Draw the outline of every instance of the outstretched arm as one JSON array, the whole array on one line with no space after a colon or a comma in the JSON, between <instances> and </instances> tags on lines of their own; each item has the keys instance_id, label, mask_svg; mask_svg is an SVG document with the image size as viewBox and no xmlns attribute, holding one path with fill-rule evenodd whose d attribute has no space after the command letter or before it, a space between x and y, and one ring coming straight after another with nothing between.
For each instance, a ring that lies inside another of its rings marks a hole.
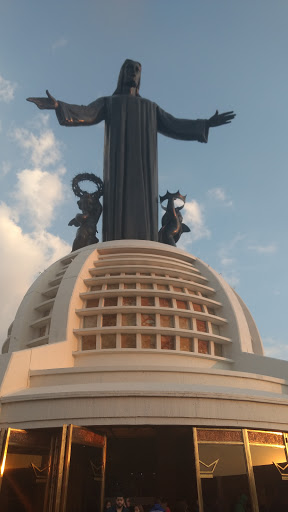
<instances>
[{"instance_id":1,"label":"outstretched arm","mask_svg":"<svg viewBox=\"0 0 288 512\"><path fill-rule=\"evenodd\" d=\"M180 140L194 141L204 142L204 143L208 141L209 121L204 119L193 120L176 118L170 114L166 112L157 105L157 128L158 132L166 136Z\"/></svg>"},{"instance_id":2,"label":"outstretched arm","mask_svg":"<svg viewBox=\"0 0 288 512\"><path fill-rule=\"evenodd\" d=\"M219 114L217 109L215 114L209 119L204 119L192 120L175 118L163 110L159 107L157 107L157 127L159 132L169 137L182 140L195 140L201 142L208 142L208 136L209 128L231 123L236 114L232 111L224 112L226 113Z\"/></svg>"},{"instance_id":3,"label":"outstretched arm","mask_svg":"<svg viewBox=\"0 0 288 512\"><path fill-rule=\"evenodd\" d=\"M209 127L215 127L231 123L231 122L234 118L236 115L233 111L229 111L221 114L220 115L217 109L215 113L209 120L208 118Z\"/></svg>"},{"instance_id":4,"label":"outstretched arm","mask_svg":"<svg viewBox=\"0 0 288 512\"><path fill-rule=\"evenodd\" d=\"M56 110L57 106L58 108L58 103L56 99L50 94L48 90L46 90L47 98L45 97L31 97L27 98L27 101L37 104L35 105L40 109L51 109Z\"/></svg>"},{"instance_id":5,"label":"outstretched arm","mask_svg":"<svg viewBox=\"0 0 288 512\"><path fill-rule=\"evenodd\" d=\"M105 119L105 102L104 98L100 98L86 106L80 105L72 105L56 100L46 89L47 98L43 97L30 97L26 100L33 103L40 109L50 109L55 110L59 123L65 126L84 126L96 124Z\"/></svg>"}]
</instances>

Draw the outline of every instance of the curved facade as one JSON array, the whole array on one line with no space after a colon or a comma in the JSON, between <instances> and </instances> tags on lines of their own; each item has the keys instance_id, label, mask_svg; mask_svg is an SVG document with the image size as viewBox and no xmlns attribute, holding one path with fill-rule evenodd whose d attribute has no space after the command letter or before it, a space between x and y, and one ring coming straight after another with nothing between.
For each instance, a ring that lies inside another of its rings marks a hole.
<instances>
[{"instance_id":1,"label":"curved facade","mask_svg":"<svg viewBox=\"0 0 288 512\"><path fill-rule=\"evenodd\" d=\"M1 424L3 432L8 428L24 430L28 433L47 432L47 447L50 442L48 432L62 432L61 444L73 441L73 435L84 440L88 431L94 440L94 448L106 451L106 438L125 439L140 438L164 458L164 438L170 447L176 441L184 458L185 448L182 442L191 443L195 485L194 493L198 494L201 510L205 510L205 496L216 491L213 475L232 476L228 462L232 455L239 461L235 475L243 475L243 492L248 493L255 512L258 508L260 498L251 467L253 445L280 448L274 462L283 464L286 459L286 433L288 429L287 362L264 357L262 342L253 318L243 301L212 268L186 252L153 242L141 241L115 241L95 245L79 250L56 262L37 279L24 297L8 335L0 361L1 383ZM68 510L62 496L60 501L43 510ZM210 475L219 449L224 466L218 462ZM102 481L100 495L104 497L104 485ZM113 488L111 477L106 491ZM176 500L176 493L172 494L170 500ZM77 426L68 430L69 423ZM282 474L275 465L277 476ZM190 487L188 482L181 494Z\"/></svg>"},{"instance_id":2,"label":"curved facade","mask_svg":"<svg viewBox=\"0 0 288 512\"><path fill-rule=\"evenodd\" d=\"M98 341L86 340L81 345L82 350L113 348L137 348L164 348L164 339L158 343L158 335L174 337L174 343L166 339L166 349L203 354L230 359L235 357L240 351L264 355L262 343L255 324L246 306L224 280L208 266L193 256L182 251L151 242L119 242L99 244L77 252L55 263L37 279L26 295L16 316L6 351L13 351L62 341L76 333L80 339L93 329ZM125 326L133 329L135 335L151 335L156 337L139 343L124 341ZM120 314L116 319L106 316L110 314ZM111 334L110 340L102 338L106 333ZM120 344L116 338L118 334L122 335ZM191 343L184 342L184 338L189 338ZM145 320L145 315L155 315ZM134 318L125 316L135 314Z\"/></svg>"}]
</instances>

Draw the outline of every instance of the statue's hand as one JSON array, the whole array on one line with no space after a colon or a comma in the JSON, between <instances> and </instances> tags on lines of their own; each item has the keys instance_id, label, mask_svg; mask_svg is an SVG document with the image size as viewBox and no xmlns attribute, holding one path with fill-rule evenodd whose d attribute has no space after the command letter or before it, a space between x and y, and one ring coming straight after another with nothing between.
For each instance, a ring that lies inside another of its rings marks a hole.
<instances>
[{"instance_id":1,"label":"statue's hand","mask_svg":"<svg viewBox=\"0 0 288 512\"><path fill-rule=\"evenodd\" d=\"M47 98L45 97L31 97L27 98L27 101L35 103L38 108L41 109L51 109L55 110L58 106L58 103L56 99L50 94L48 90L46 90Z\"/></svg>"},{"instance_id":2,"label":"statue's hand","mask_svg":"<svg viewBox=\"0 0 288 512\"><path fill-rule=\"evenodd\" d=\"M74 217L68 224L68 226L74 226L78 227L79 225L80 224L76 223L76 219Z\"/></svg>"},{"instance_id":3,"label":"statue's hand","mask_svg":"<svg viewBox=\"0 0 288 512\"><path fill-rule=\"evenodd\" d=\"M221 114L218 113L218 110L216 110L215 114L208 120L209 126L210 127L216 127L222 125L231 123L231 122L234 118L236 115L233 111L229 111Z\"/></svg>"}]
</instances>

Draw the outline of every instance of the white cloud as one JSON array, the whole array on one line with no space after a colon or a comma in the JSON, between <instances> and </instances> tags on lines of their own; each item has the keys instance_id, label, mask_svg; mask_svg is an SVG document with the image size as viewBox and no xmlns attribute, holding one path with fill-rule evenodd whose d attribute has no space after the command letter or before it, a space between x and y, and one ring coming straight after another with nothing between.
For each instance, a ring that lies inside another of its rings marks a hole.
<instances>
[{"instance_id":1,"label":"white cloud","mask_svg":"<svg viewBox=\"0 0 288 512\"><path fill-rule=\"evenodd\" d=\"M251 250L252 250L258 253L263 254L263 253L270 254L277 252L277 248L276 244L270 244L265 246L257 245L252 245L247 248Z\"/></svg>"},{"instance_id":2,"label":"white cloud","mask_svg":"<svg viewBox=\"0 0 288 512\"><path fill-rule=\"evenodd\" d=\"M37 167L43 166L47 167L55 165L61 159L60 144L56 139L52 130L46 129L36 136L33 132L23 128L16 128L11 135L27 153L33 165Z\"/></svg>"},{"instance_id":3,"label":"white cloud","mask_svg":"<svg viewBox=\"0 0 288 512\"><path fill-rule=\"evenodd\" d=\"M14 95L17 84L5 79L0 75L0 101L2 101L6 103L8 103L14 99Z\"/></svg>"},{"instance_id":4,"label":"white cloud","mask_svg":"<svg viewBox=\"0 0 288 512\"><path fill-rule=\"evenodd\" d=\"M210 189L207 193L210 198L220 202L226 206L231 207L233 204L232 200L228 199L226 193L223 188L219 187L215 187L217 188Z\"/></svg>"},{"instance_id":5,"label":"white cloud","mask_svg":"<svg viewBox=\"0 0 288 512\"><path fill-rule=\"evenodd\" d=\"M37 168L35 169L25 169L17 174L18 181L13 195L16 200L17 211L25 215L33 228L39 229L43 229L48 227L53 219L56 205L63 199L63 185L58 174L48 172Z\"/></svg>"},{"instance_id":6,"label":"white cloud","mask_svg":"<svg viewBox=\"0 0 288 512\"><path fill-rule=\"evenodd\" d=\"M183 215L185 224L189 226L191 230L192 239L196 240L204 238L209 238L211 233L205 224L205 219L202 205L201 205L195 200L190 201L192 202L187 202L184 207L183 211L185 211Z\"/></svg>"},{"instance_id":7,"label":"white cloud","mask_svg":"<svg viewBox=\"0 0 288 512\"><path fill-rule=\"evenodd\" d=\"M1 257L0 278L2 294L0 296L0 343L5 340L8 327L15 315L16 309L33 279L53 262L69 252L71 248L65 241L47 231L53 219L57 207L64 197L65 186L60 179L66 171L64 167L59 165L61 158L60 147L56 140L52 131L47 128L47 121L44 115L42 125L36 134L26 129L18 129L13 131L14 139L18 144L28 155L27 163L31 168L22 169L17 175L17 181L11 195L15 204L8 206L4 203L0 204L0 223Z\"/></svg>"},{"instance_id":8,"label":"white cloud","mask_svg":"<svg viewBox=\"0 0 288 512\"><path fill-rule=\"evenodd\" d=\"M67 253L71 250L67 243L55 236L43 230L25 234L17 222L19 222L19 218L17 213L4 204L0 204L0 225L1 255L0 278L2 292L0 298L1 305L0 310L0 345L6 338L7 330L14 317L19 304L31 283L36 276L55 261Z\"/></svg>"},{"instance_id":9,"label":"white cloud","mask_svg":"<svg viewBox=\"0 0 288 512\"><path fill-rule=\"evenodd\" d=\"M41 132L44 129L48 128L49 123L51 119L51 114L42 112L44 111L37 111L34 115L32 119L31 118L27 124L31 130L32 129L37 130Z\"/></svg>"},{"instance_id":10,"label":"white cloud","mask_svg":"<svg viewBox=\"0 0 288 512\"><path fill-rule=\"evenodd\" d=\"M52 44L52 50L57 50L55 49L60 48L66 46L68 44L68 40L66 38L62 37L61 37Z\"/></svg>"},{"instance_id":11,"label":"white cloud","mask_svg":"<svg viewBox=\"0 0 288 512\"><path fill-rule=\"evenodd\" d=\"M284 359L288 359L288 338L286 343L281 340L271 337L265 337L262 339L265 353L265 355L270 357Z\"/></svg>"},{"instance_id":12,"label":"white cloud","mask_svg":"<svg viewBox=\"0 0 288 512\"><path fill-rule=\"evenodd\" d=\"M183 222L190 228L191 232L186 233L182 234L181 238L177 244L177 247L187 251L189 247L194 241L205 238L210 238L211 234L205 223L205 218L203 208L196 200L192 200L191 202L187 202L184 207L182 211L183 218Z\"/></svg>"}]
</instances>

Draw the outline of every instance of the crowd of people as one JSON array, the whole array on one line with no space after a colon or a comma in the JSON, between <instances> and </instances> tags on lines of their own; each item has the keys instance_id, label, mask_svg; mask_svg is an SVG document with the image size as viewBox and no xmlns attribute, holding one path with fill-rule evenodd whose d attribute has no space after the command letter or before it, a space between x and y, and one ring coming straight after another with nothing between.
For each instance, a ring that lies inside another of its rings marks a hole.
<instances>
[{"instance_id":1,"label":"crowd of people","mask_svg":"<svg viewBox=\"0 0 288 512\"><path fill-rule=\"evenodd\" d=\"M110 499L105 502L104 512L144 512L144 508L142 504L137 503L133 503L131 498L122 496L117 496L114 505ZM171 511L168 505L168 499L164 498L157 497L154 502L154 505L149 507L150 508L145 507L145 512L171 512ZM187 512L187 506L185 502L179 502L176 512Z\"/></svg>"},{"instance_id":2,"label":"crowd of people","mask_svg":"<svg viewBox=\"0 0 288 512\"><path fill-rule=\"evenodd\" d=\"M155 498L153 506L145 504L145 506L138 503L129 497L117 496L115 500L106 500L104 510L103 512L171 512L166 498ZM240 493L237 500L234 503L230 505L226 503L224 510L228 510L231 512L251 512L251 504L250 506L248 495L244 493ZM199 508L198 499L194 504L194 506L188 506L187 501L183 499L173 503L173 512L199 512ZM223 509L215 496L211 497L211 501L209 503L203 502L204 512L218 512ZM268 509L260 506L260 512L268 512ZM285 507L285 512L288 510Z\"/></svg>"}]
</instances>

